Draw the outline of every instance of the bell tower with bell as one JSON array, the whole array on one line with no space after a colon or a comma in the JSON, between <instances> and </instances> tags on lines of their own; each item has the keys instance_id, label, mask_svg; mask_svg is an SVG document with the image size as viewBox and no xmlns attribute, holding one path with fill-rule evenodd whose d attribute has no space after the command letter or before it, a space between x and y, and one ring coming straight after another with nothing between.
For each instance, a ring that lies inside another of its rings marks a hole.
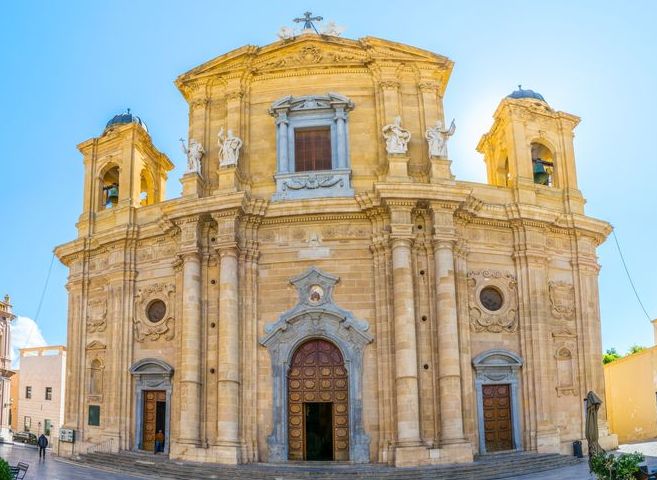
<instances>
[{"instance_id":1,"label":"bell tower with bell","mask_svg":"<svg viewBox=\"0 0 657 480\"><path fill-rule=\"evenodd\" d=\"M563 199L565 210L570 213L583 213L584 200L577 184L573 143L574 129L580 121L579 117L563 112L553 110L539 93L520 87L502 100L494 115L494 122L489 132L483 135L477 147L478 152L483 154L487 169L488 184L512 188L517 203L534 204L541 195L554 199L555 193Z\"/></svg>"},{"instance_id":2,"label":"bell tower with bell","mask_svg":"<svg viewBox=\"0 0 657 480\"><path fill-rule=\"evenodd\" d=\"M132 114L129 109L124 113L114 116L107 124L101 136L90 139L78 145L78 149L83 153L85 170L83 212L78 223L79 235L89 235L97 231L99 226L107 224L112 226L130 222L135 208L144 207L164 200L167 174L174 166L168 157L154 147L146 126L138 116Z\"/></svg>"}]
</instances>

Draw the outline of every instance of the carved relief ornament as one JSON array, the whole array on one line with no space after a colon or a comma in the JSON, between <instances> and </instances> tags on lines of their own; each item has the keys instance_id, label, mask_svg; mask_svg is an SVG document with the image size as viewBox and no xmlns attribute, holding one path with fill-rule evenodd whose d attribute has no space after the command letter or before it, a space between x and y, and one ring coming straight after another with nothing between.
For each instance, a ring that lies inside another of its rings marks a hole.
<instances>
[{"instance_id":1,"label":"carved relief ornament","mask_svg":"<svg viewBox=\"0 0 657 480\"><path fill-rule=\"evenodd\" d=\"M549 298L552 314L556 319L571 320L574 318L575 310L575 294L573 285L562 281L551 281L548 283L549 289Z\"/></svg>"},{"instance_id":2,"label":"carved relief ornament","mask_svg":"<svg viewBox=\"0 0 657 480\"><path fill-rule=\"evenodd\" d=\"M471 329L476 332L512 333L518 330L518 311L517 282L515 276L509 273L489 270L470 271L467 277L470 321ZM482 304L481 298L482 290L493 288L501 295L501 305L495 310L491 310Z\"/></svg>"},{"instance_id":3,"label":"carved relief ornament","mask_svg":"<svg viewBox=\"0 0 657 480\"><path fill-rule=\"evenodd\" d=\"M103 291L102 296L97 298L93 298L88 301L86 316L86 325L87 333L93 333L105 331L107 324L107 303L108 292L106 288Z\"/></svg>"},{"instance_id":4,"label":"carved relief ornament","mask_svg":"<svg viewBox=\"0 0 657 480\"><path fill-rule=\"evenodd\" d=\"M139 342L143 342L147 339L154 342L162 337L166 340L172 340L175 335L175 314L174 310L175 302L175 285L170 283L155 283L139 289L136 298L134 325L134 333L135 339ZM162 302L164 306L162 318L157 319L149 318L149 307L156 302Z\"/></svg>"}]
</instances>

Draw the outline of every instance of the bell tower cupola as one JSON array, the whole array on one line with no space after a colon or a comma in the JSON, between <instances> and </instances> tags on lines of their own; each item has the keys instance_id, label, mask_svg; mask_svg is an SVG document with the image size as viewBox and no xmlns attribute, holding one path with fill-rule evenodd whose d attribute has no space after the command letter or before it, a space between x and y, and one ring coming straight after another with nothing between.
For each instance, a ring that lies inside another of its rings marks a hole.
<instances>
[{"instance_id":1,"label":"bell tower cupola","mask_svg":"<svg viewBox=\"0 0 657 480\"><path fill-rule=\"evenodd\" d=\"M584 200L578 189L573 146L574 129L580 121L579 117L563 112L553 110L542 95L534 91L520 87L502 100L494 115L494 122L489 132L483 135L477 147L478 152L483 153L487 171L487 179L489 184L513 189L517 202L534 204L543 194L554 198L554 194L562 194L566 210L576 213L583 213Z\"/></svg>"},{"instance_id":2,"label":"bell tower cupola","mask_svg":"<svg viewBox=\"0 0 657 480\"><path fill-rule=\"evenodd\" d=\"M83 153L85 170L83 211L78 226L81 234L90 234L97 230L98 221L106 217L112 217L111 225L129 222L131 209L152 205L164 200L167 174L174 166L168 157L155 148L145 123L128 109L125 113L117 114L108 121L101 136L90 139L78 145L78 149Z\"/></svg>"}]
</instances>

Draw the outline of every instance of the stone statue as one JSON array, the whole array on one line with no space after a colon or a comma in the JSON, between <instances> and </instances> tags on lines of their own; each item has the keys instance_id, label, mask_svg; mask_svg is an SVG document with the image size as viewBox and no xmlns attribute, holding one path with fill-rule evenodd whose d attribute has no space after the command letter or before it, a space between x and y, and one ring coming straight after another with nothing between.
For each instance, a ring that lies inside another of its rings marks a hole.
<instances>
[{"instance_id":1,"label":"stone statue","mask_svg":"<svg viewBox=\"0 0 657 480\"><path fill-rule=\"evenodd\" d=\"M340 36L345 31L345 27L341 26L338 26L335 22L331 20L326 23L322 30L322 35L336 36Z\"/></svg>"},{"instance_id":2,"label":"stone statue","mask_svg":"<svg viewBox=\"0 0 657 480\"><path fill-rule=\"evenodd\" d=\"M230 128L225 136L223 126L218 133L218 140L219 152L220 166L230 166L237 165L240 149L243 144L242 140L238 137L234 135Z\"/></svg>"},{"instance_id":3,"label":"stone statue","mask_svg":"<svg viewBox=\"0 0 657 480\"><path fill-rule=\"evenodd\" d=\"M450 129L443 129L443 125L441 121L437 119L435 126L432 128L428 128L425 133L425 137L428 143L429 153L430 156L441 157L447 157L447 142L450 136L454 135L455 129L455 122L453 119L449 128Z\"/></svg>"},{"instance_id":4,"label":"stone statue","mask_svg":"<svg viewBox=\"0 0 657 480\"><path fill-rule=\"evenodd\" d=\"M293 29L287 26L282 26L277 33L278 38L281 40L287 40L294 37L295 33Z\"/></svg>"},{"instance_id":5,"label":"stone statue","mask_svg":"<svg viewBox=\"0 0 657 480\"><path fill-rule=\"evenodd\" d=\"M410 140L411 136L410 132L401 127L401 120L400 116L396 116L392 124L389 124L383 127L382 133L386 141L386 151L390 154L402 154L407 152L407 145Z\"/></svg>"},{"instance_id":6,"label":"stone statue","mask_svg":"<svg viewBox=\"0 0 657 480\"><path fill-rule=\"evenodd\" d=\"M205 151L200 143L193 139L190 139L189 144L189 148L186 147L183 139L180 138L183 153L186 155L188 160L187 173L192 172L200 174L201 172L201 159L205 152Z\"/></svg>"}]
</instances>

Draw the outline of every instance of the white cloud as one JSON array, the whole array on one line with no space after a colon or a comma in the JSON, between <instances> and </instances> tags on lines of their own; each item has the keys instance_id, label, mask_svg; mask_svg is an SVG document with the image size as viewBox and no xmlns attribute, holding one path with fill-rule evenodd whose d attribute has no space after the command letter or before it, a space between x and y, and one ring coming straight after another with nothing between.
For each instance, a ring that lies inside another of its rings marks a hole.
<instances>
[{"instance_id":1,"label":"white cloud","mask_svg":"<svg viewBox=\"0 0 657 480\"><path fill-rule=\"evenodd\" d=\"M12 368L19 368L20 359L19 354L19 349L23 348L43 346L48 345L39 327L30 317L18 316L11 322L11 350Z\"/></svg>"}]
</instances>

